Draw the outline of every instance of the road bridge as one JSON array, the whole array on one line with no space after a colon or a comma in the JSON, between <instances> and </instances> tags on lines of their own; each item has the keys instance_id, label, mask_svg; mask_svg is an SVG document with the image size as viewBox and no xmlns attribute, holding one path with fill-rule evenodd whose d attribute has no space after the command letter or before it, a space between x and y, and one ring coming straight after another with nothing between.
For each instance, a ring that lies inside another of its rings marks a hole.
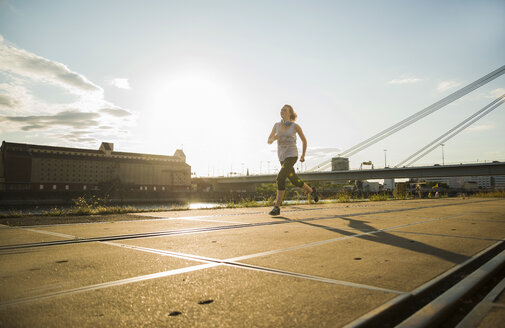
<instances>
[{"instance_id":1,"label":"road bridge","mask_svg":"<svg viewBox=\"0 0 505 328\"><path fill-rule=\"evenodd\" d=\"M384 179L405 178L451 177L468 176L494 176L505 175L505 162L495 162L491 163L479 163L438 166L440 165L411 167L374 169L353 170L314 172L299 173L299 176L306 181L325 181L348 180ZM233 177L217 177L201 178L201 180L214 185L217 189L228 186L238 184L246 184L271 183L275 180L276 175L268 175L237 176Z\"/></svg>"},{"instance_id":2,"label":"road bridge","mask_svg":"<svg viewBox=\"0 0 505 328\"><path fill-rule=\"evenodd\" d=\"M454 177L469 176L496 176L505 175L505 162L493 162L491 163L476 163L453 165L442 165L394 168L373 169L309 172L298 173L302 180L307 181L332 181L355 180L388 179L411 178ZM193 179L193 183L197 185L200 190L202 186L209 187L209 190L220 191L240 190L243 191L254 191L256 184L267 183L274 183L276 175L270 174L268 175L234 176L235 177L206 177Z\"/></svg>"}]
</instances>

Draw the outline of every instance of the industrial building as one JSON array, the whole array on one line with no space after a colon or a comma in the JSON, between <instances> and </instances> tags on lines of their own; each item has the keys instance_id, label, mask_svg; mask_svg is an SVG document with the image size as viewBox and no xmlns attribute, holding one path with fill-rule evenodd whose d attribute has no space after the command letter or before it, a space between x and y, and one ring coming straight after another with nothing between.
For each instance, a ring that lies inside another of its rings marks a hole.
<instances>
[{"instance_id":1,"label":"industrial building","mask_svg":"<svg viewBox=\"0 0 505 328\"><path fill-rule=\"evenodd\" d=\"M48 198L47 194L55 195L91 193L112 194L122 198L127 194L135 198L142 198L142 193L185 192L190 191L191 181L191 168L186 162L186 157L183 151L179 149L171 156L121 152L115 152L113 143L103 142L98 150L58 147L4 142L0 149L0 189L4 199L20 196Z\"/></svg>"}]
</instances>

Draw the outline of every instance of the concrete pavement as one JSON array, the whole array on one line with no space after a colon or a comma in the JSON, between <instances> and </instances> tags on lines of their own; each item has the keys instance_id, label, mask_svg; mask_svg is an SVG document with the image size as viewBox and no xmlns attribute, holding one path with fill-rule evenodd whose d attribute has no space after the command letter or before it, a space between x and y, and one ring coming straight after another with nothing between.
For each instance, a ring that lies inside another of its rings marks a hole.
<instances>
[{"instance_id":1,"label":"concrete pavement","mask_svg":"<svg viewBox=\"0 0 505 328\"><path fill-rule=\"evenodd\" d=\"M0 327L87 327L134 326L157 327L342 327L389 301L411 292L490 246L505 240L505 200L472 198L301 205L283 207L279 217L269 217L267 208L255 208L144 213L142 219L93 223L83 223L0 228Z\"/></svg>"}]
</instances>

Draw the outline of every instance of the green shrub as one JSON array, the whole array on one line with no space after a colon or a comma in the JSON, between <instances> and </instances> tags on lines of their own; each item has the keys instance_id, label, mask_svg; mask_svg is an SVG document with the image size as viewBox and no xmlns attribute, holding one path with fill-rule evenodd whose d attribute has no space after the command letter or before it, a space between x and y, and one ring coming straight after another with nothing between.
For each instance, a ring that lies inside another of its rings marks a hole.
<instances>
[{"instance_id":1,"label":"green shrub","mask_svg":"<svg viewBox=\"0 0 505 328\"><path fill-rule=\"evenodd\" d=\"M492 198L505 198L505 189L500 189L502 190L486 191L488 192L482 191L481 191L472 195L473 197Z\"/></svg>"},{"instance_id":2,"label":"green shrub","mask_svg":"<svg viewBox=\"0 0 505 328\"><path fill-rule=\"evenodd\" d=\"M384 201L389 200L389 196L385 194L371 194L369 198L370 201Z\"/></svg>"},{"instance_id":3,"label":"green shrub","mask_svg":"<svg viewBox=\"0 0 505 328\"><path fill-rule=\"evenodd\" d=\"M347 202L351 202L352 200L351 194L344 192L336 194L335 198L337 201L346 203Z\"/></svg>"}]
</instances>

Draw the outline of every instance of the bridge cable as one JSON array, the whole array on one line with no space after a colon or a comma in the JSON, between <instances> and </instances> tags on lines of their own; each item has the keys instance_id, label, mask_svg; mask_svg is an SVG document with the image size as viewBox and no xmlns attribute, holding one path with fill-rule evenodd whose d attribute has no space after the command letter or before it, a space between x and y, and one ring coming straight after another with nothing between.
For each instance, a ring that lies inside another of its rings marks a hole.
<instances>
[{"instance_id":1,"label":"bridge cable","mask_svg":"<svg viewBox=\"0 0 505 328\"><path fill-rule=\"evenodd\" d=\"M493 110L501 105L504 101L500 101L500 102L479 117L473 120L463 127L451 135L441 141L443 143L449 140L453 137L458 134L462 131L467 127L479 120L484 116L488 114ZM434 150L438 147L438 144L437 144L407 164L406 166L410 166L411 165L429 153Z\"/></svg>"},{"instance_id":2,"label":"bridge cable","mask_svg":"<svg viewBox=\"0 0 505 328\"><path fill-rule=\"evenodd\" d=\"M399 122L362 142L346 150L339 155L350 156L399 130L434 112L443 107L451 103L472 91L484 85L505 73L505 65L477 80L449 95L435 103Z\"/></svg>"},{"instance_id":3,"label":"bridge cable","mask_svg":"<svg viewBox=\"0 0 505 328\"><path fill-rule=\"evenodd\" d=\"M481 109L458 124L451 129L434 140L407 158L396 165L395 168L399 167L413 158L414 159L404 166L409 166L411 165L438 147L442 143L446 142L462 131L488 114L505 102L505 93L492 102ZM416 158L413 157L417 156Z\"/></svg>"},{"instance_id":4,"label":"bridge cable","mask_svg":"<svg viewBox=\"0 0 505 328\"><path fill-rule=\"evenodd\" d=\"M338 154L338 156L351 156L364 149L372 145L394 133L404 128L430 114L451 103L478 88L484 85L505 73L505 65L460 89L433 104L414 114L386 129ZM314 171L319 169L324 166L325 167L331 163L331 159L329 159L308 171Z\"/></svg>"},{"instance_id":5,"label":"bridge cable","mask_svg":"<svg viewBox=\"0 0 505 328\"><path fill-rule=\"evenodd\" d=\"M494 105L505 97L505 94L495 99L495 100L464 120L445 133L440 136L422 148L405 159L397 164L395 167L401 167L402 165L410 160L431 146L440 141L440 140L459 128L469 121L488 109L490 107Z\"/></svg>"}]
</instances>

